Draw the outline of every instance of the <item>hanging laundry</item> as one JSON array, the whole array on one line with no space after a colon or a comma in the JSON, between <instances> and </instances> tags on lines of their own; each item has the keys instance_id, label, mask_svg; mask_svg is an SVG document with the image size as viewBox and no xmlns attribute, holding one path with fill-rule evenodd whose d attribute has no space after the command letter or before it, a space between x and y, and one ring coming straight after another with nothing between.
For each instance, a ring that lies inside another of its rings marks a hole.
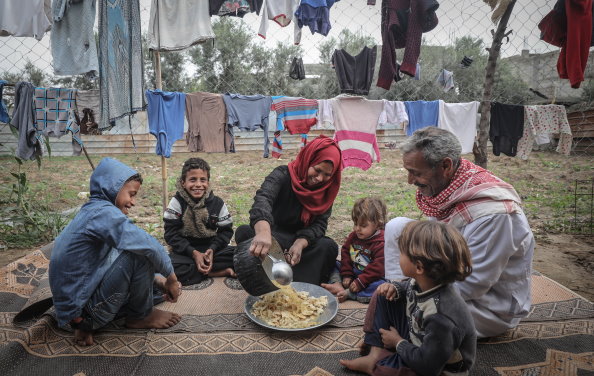
<instances>
[{"instance_id":1,"label":"hanging laundry","mask_svg":"<svg viewBox=\"0 0 594 376\"><path fill-rule=\"evenodd\" d=\"M263 5L263 9L260 27L258 33L259 36L266 39L269 19L275 22L281 27L285 27L290 24L299 5L300 0L266 0ZM298 22L294 22L294 44L299 45L301 38L301 28L299 27Z\"/></svg>"},{"instance_id":2,"label":"hanging laundry","mask_svg":"<svg viewBox=\"0 0 594 376\"><path fill-rule=\"evenodd\" d=\"M90 90L77 90L76 95L76 109L78 117L81 119L81 134L100 134L98 125L101 124L100 111L100 95L99 90L95 89Z\"/></svg>"},{"instance_id":3,"label":"hanging laundry","mask_svg":"<svg viewBox=\"0 0 594 376\"><path fill-rule=\"evenodd\" d=\"M17 0L0 0L0 36L31 37L41 40L46 32L52 28L51 0Z\"/></svg>"},{"instance_id":4,"label":"hanging laundry","mask_svg":"<svg viewBox=\"0 0 594 376\"><path fill-rule=\"evenodd\" d=\"M226 119L232 133L232 127L236 126L241 130L253 131L260 127L264 132L264 150L263 157L268 159L269 153L269 139L268 135L269 121L269 115L272 102L271 96L258 95L243 95L226 93L223 97L227 112L228 119ZM230 150L234 151L234 144Z\"/></svg>"},{"instance_id":5,"label":"hanging laundry","mask_svg":"<svg viewBox=\"0 0 594 376\"><path fill-rule=\"evenodd\" d=\"M497 24L505 12L508 6L512 1L513 0L482 0L486 3L491 6L491 10L494 10L491 19L494 24Z\"/></svg>"},{"instance_id":6,"label":"hanging laundry","mask_svg":"<svg viewBox=\"0 0 594 376\"><path fill-rule=\"evenodd\" d=\"M188 0L184 1L172 0L152 0L150 12L148 39L149 39L149 49L160 51L175 51L182 50L199 43L203 43L215 37L212 27L209 12L207 0Z\"/></svg>"},{"instance_id":7,"label":"hanging laundry","mask_svg":"<svg viewBox=\"0 0 594 376\"><path fill-rule=\"evenodd\" d=\"M342 93L362 95L368 95L373 77L375 66L377 46L370 48L365 46L358 55L353 56L344 50L335 50L332 57L332 64L336 72L340 88Z\"/></svg>"},{"instance_id":8,"label":"hanging laundry","mask_svg":"<svg viewBox=\"0 0 594 376\"><path fill-rule=\"evenodd\" d=\"M316 117L318 110L318 104L317 100L300 98L301 97L273 96L271 110L276 111L277 121L277 130L287 129L291 134L302 133L308 133L311 127L316 124Z\"/></svg>"},{"instance_id":9,"label":"hanging laundry","mask_svg":"<svg viewBox=\"0 0 594 376\"><path fill-rule=\"evenodd\" d=\"M188 124L188 129L186 137L189 152L226 152L230 150L230 136L227 132L227 118L225 106L222 95L203 92L187 93L185 105Z\"/></svg>"},{"instance_id":10,"label":"hanging laundry","mask_svg":"<svg viewBox=\"0 0 594 376\"><path fill-rule=\"evenodd\" d=\"M250 12L254 12L258 15L259 15L263 4L264 0L247 0L250 6Z\"/></svg>"},{"instance_id":11,"label":"hanging laundry","mask_svg":"<svg viewBox=\"0 0 594 376\"><path fill-rule=\"evenodd\" d=\"M413 77L416 72L416 65L420 52L422 33L430 31L437 26L438 20L435 12L440 4L435 0L414 1L405 0L382 0L381 19L382 47L382 53L378 78L377 86L389 90L393 81L400 81L401 72ZM406 48L401 65L396 62L396 54L395 49Z\"/></svg>"},{"instance_id":12,"label":"hanging laundry","mask_svg":"<svg viewBox=\"0 0 594 376\"><path fill-rule=\"evenodd\" d=\"M382 126L386 124L393 124L397 126L397 128L404 129L406 128L409 122L409 119L404 102L400 101L390 101L383 99L383 108L378 122L378 126Z\"/></svg>"},{"instance_id":13,"label":"hanging laundry","mask_svg":"<svg viewBox=\"0 0 594 376\"><path fill-rule=\"evenodd\" d=\"M143 73L142 41L140 28L141 24L139 2L134 0L122 0L115 2L99 1L99 48L101 52L99 61L101 102L101 118L100 129L110 128L115 120L144 109Z\"/></svg>"},{"instance_id":14,"label":"hanging laundry","mask_svg":"<svg viewBox=\"0 0 594 376\"><path fill-rule=\"evenodd\" d=\"M547 105L524 106L524 127L521 140L519 140L517 150L517 156L523 159L527 159L530 155L535 138L541 135L556 134L560 134L559 142L556 151L565 155L569 155L571 150L572 142L572 134L568 121L565 106L551 104Z\"/></svg>"},{"instance_id":15,"label":"hanging laundry","mask_svg":"<svg viewBox=\"0 0 594 376\"><path fill-rule=\"evenodd\" d=\"M514 157L518 151L518 142L523 135L525 126L524 121L524 106L503 104L496 102L491 102L489 138L493 146L493 154L499 157L500 153Z\"/></svg>"},{"instance_id":16,"label":"hanging laundry","mask_svg":"<svg viewBox=\"0 0 594 376\"><path fill-rule=\"evenodd\" d=\"M17 157L24 160L31 160L42 154L40 141L41 135L35 126L35 109L34 102L35 88L30 82L18 82L15 86L15 99L14 104L13 115L10 125L18 131L18 141L16 153Z\"/></svg>"},{"instance_id":17,"label":"hanging laundry","mask_svg":"<svg viewBox=\"0 0 594 376\"><path fill-rule=\"evenodd\" d=\"M541 31L541 39L551 44L562 48L557 63L557 69L560 78L568 79L572 88L579 88L584 78L584 74L588 60L589 50L592 43L593 24L592 15L592 0L559 0L551 12L545 16L538 26Z\"/></svg>"},{"instance_id":18,"label":"hanging laundry","mask_svg":"<svg viewBox=\"0 0 594 376\"><path fill-rule=\"evenodd\" d=\"M301 134L300 141L300 149L305 147L307 145L308 139L308 135L306 134Z\"/></svg>"},{"instance_id":19,"label":"hanging laundry","mask_svg":"<svg viewBox=\"0 0 594 376\"><path fill-rule=\"evenodd\" d=\"M271 154L273 158L280 159L282 155L283 151L282 141L281 136L281 132L282 131L278 130L274 132L274 137L273 141Z\"/></svg>"},{"instance_id":20,"label":"hanging laundry","mask_svg":"<svg viewBox=\"0 0 594 376\"><path fill-rule=\"evenodd\" d=\"M477 117L479 102L477 101L462 103L447 103L439 99L439 109L438 128L446 129L455 135L460 142L462 149L462 154L471 153L473 150L474 142L476 137L477 123Z\"/></svg>"},{"instance_id":21,"label":"hanging laundry","mask_svg":"<svg viewBox=\"0 0 594 376\"><path fill-rule=\"evenodd\" d=\"M460 64L461 68L468 68L472 64L473 60L471 57L464 56Z\"/></svg>"},{"instance_id":22,"label":"hanging laundry","mask_svg":"<svg viewBox=\"0 0 594 376\"><path fill-rule=\"evenodd\" d=\"M414 76L415 81L416 80L420 80L421 78L421 67L420 63L417 62L416 64L416 68Z\"/></svg>"},{"instance_id":23,"label":"hanging laundry","mask_svg":"<svg viewBox=\"0 0 594 376\"><path fill-rule=\"evenodd\" d=\"M333 121L334 123L333 117L332 106L330 100L326 99L320 100L318 102L318 113L316 119L316 124L315 129L331 129L333 126Z\"/></svg>"},{"instance_id":24,"label":"hanging laundry","mask_svg":"<svg viewBox=\"0 0 594 376\"><path fill-rule=\"evenodd\" d=\"M303 28L304 26L308 26L312 34L318 33L326 37L331 29L331 25L329 17L329 10L338 0L301 0L301 2L295 13L299 28Z\"/></svg>"},{"instance_id":25,"label":"hanging laundry","mask_svg":"<svg viewBox=\"0 0 594 376\"><path fill-rule=\"evenodd\" d=\"M369 100L358 96L340 95L330 100L334 117L334 124L335 128L334 139L338 142L339 146L342 151L343 165L345 168L350 166L357 167L363 170L369 169L374 161L380 162L380 156L379 149L376 137L376 128L384 105L383 101L377 100Z\"/></svg>"},{"instance_id":26,"label":"hanging laundry","mask_svg":"<svg viewBox=\"0 0 594 376\"><path fill-rule=\"evenodd\" d=\"M293 78L291 79L296 79L301 80L305 79L305 72L302 58L300 57L294 57L291 64L289 72L289 77Z\"/></svg>"},{"instance_id":27,"label":"hanging laundry","mask_svg":"<svg viewBox=\"0 0 594 376\"><path fill-rule=\"evenodd\" d=\"M35 112L35 121L37 129L45 135L52 137L60 137L65 134L70 110L75 108L75 101L76 89L52 88L35 88L34 100Z\"/></svg>"},{"instance_id":28,"label":"hanging laundry","mask_svg":"<svg viewBox=\"0 0 594 376\"><path fill-rule=\"evenodd\" d=\"M448 92L450 90L454 87L454 84L453 73L445 69L442 69L439 74L436 80L437 84L442 88L444 92Z\"/></svg>"},{"instance_id":29,"label":"hanging laundry","mask_svg":"<svg viewBox=\"0 0 594 376\"><path fill-rule=\"evenodd\" d=\"M171 154L172 147L175 142L183 137L184 127L184 116L186 100L186 94L177 92L169 92L158 90L146 90L148 124L150 133L156 137L157 141L155 152L159 155L169 158Z\"/></svg>"},{"instance_id":30,"label":"hanging laundry","mask_svg":"<svg viewBox=\"0 0 594 376\"><path fill-rule=\"evenodd\" d=\"M9 116L7 107L5 103L2 98L4 85L8 83L8 82L4 80L0 80L0 122L3 123L9 123L10 121L10 116Z\"/></svg>"},{"instance_id":31,"label":"hanging laundry","mask_svg":"<svg viewBox=\"0 0 594 376\"><path fill-rule=\"evenodd\" d=\"M50 34L51 50L55 75L75 75L84 74L91 79L95 79L98 73L98 59L94 28L96 13L96 0L83 1L59 0L54 0L52 4L53 16L53 26Z\"/></svg>"},{"instance_id":32,"label":"hanging laundry","mask_svg":"<svg viewBox=\"0 0 594 376\"><path fill-rule=\"evenodd\" d=\"M72 138L72 142L73 156L78 156L82 153L83 143L81 136L80 129L80 125L76 117L74 108L71 108L68 112L68 118L65 130L67 134L70 131Z\"/></svg>"},{"instance_id":33,"label":"hanging laundry","mask_svg":"<svg viewBox=\"0 0 594 376\"><path fill-rule=\"evenodd\" d=\"M433 101L404 101L409 120L408 126L406 128L406 132L407 136L411 136L416 130L421 129L425 127L438 125L439 109L439 100Z\"/></svg>"},{"instance_id":34,"label":"hanging laundry","mask_svg":"<svg viewBox=\"0 0 594 376\"><path fill-rule=\"evenodd\" d=\"M245 0L225 0L219 9L218 16L233 16L243 18L243 16L251 11L249 3Z\"/></svg>"}]
</instances>

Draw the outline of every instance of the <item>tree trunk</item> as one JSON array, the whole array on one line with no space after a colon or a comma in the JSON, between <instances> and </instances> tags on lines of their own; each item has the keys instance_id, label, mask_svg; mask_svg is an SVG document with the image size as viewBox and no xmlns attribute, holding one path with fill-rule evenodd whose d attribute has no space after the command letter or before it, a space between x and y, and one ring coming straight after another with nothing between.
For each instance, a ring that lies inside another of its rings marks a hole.
<instances>
[{"instance_id":1,"label":"tree trunk","mask_svg":"<svg viewBox=\"0 0 594 376\"><path fill-rule=\"evenodd\" d=\"M478 145L475 144L473 151L475 159L475 164L487 169L487 146L489 135L489 123L491 104L492 90L494 82L494 78L503 38L512 32L505 33L507 25L516 0L512 0L508 6L498 25L497 29L493 37L493 41L489 51L489 55L486 70L483 95L480 112L481 116L479 125L478 138Z\"/></svg>"}]
</instances>

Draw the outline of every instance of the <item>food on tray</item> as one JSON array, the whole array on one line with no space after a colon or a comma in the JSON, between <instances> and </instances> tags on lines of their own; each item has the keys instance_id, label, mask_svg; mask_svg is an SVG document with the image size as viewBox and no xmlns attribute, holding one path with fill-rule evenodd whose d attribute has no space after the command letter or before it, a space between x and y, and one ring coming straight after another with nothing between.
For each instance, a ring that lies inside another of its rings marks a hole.
<instances>
[{"instance_id":1,"label":"food on tray","mask_svg":"<svg viewBox=\"0 0 594 376\"><path fill-rule=\"evenodd\" d=\"M328 300L326 296L322 296L318 298L309 296L309 293L304 291L298 292L291 286L281 286L279 290L265 295L258 301L253 304L252 312L254 316L264 321L269 325L281 328L305 328L317 325L317 320L328 304Z\"/></svg>"}]
</instances>

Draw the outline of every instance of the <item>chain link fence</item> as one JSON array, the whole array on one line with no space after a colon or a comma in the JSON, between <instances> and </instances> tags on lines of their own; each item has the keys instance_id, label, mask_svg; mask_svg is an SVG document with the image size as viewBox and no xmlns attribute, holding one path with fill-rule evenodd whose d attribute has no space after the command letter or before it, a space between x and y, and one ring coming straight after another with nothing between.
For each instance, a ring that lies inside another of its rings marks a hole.
<instances>
[{"instance_id":1,"label":"chain link fence","mask_svg":"<svg viewBox=\"0 0 594 376\"><path fill-rule=\"evenodd\" d=\"M270 21L266 40L257 35L261 18L252 12L242 18L212 16L216 39L180 52L161 52L163 90L172 91L283 95L320 99L332 98L340 93L336 74L330 61L335 48L343 49L352 55L358 54L364 46L378 46L375 75L368 99L411 100L431 100L442 99L447 102L464 102L482 99L486 63L495 25L491 22L492 9L480 0L442 1L437 12L439 22L436 28L424 34L419 61L420 79L405 76L403 80L393 83L389 92L375 86L381 58L381 0L370 6L367 0L339 0L330 10L331 29L328 36L313 35L304 27L300 45L293 45L293 24L283 28ZM549 12L553 4L546 0L519 1L514 8L508 26L512 33L504 39L498 64L492 100L510 104L544 104L555 103L567 105L570 122L585 131L574 133L574 153L594 153L593 136L594 111L590 111L590 102L594 95L592 55L586 73L586 80L580 89L571 89L568 81L559 79L556 68L559 49L539 40L538 22ZM82 89L98 88L98 81L88 81L84 76L54 76L50 48L50 31L39 41L33 38L0 37L0 78L10 82L29 81L38 86L72 87ZM136 115L130 128L126 119L108 132L114 134L147 133L146 116ZM145 47L144 52L145 89L155 89L153 54ZM293 81L288 75L292 57L302 57L307 78ZM446 92L435 82L442 68L453 72L455 87ZM151 0L140 0L143 37L146 41L151 5ZM404 52L398 49L396 58L402 58ZM11 101L9 88L7 98L10 107Z\"/></svg>"}]
</instances>

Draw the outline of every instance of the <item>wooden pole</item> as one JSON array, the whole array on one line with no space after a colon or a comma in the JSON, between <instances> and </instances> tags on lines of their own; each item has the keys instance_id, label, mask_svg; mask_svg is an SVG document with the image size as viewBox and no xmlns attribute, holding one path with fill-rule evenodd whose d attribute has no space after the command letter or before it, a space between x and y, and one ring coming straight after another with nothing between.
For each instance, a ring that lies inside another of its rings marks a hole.
<instances>
[{"instance_id":1,"label":"wooden pole","mask_svg":"<svg viewBox=\"0 0 594 376\"><path fill-rule=\"evenodd\" d=\"M168 189L167 184L167 162L165 157L161 155L162 180L162 198L163 214L167 208ZM161 68L160 61L160 53L157 49L155 52L154 50L155 67L156 85L157 89L162 90Z\"/></svg>"},{"instance_id":2,"label":"wooden pole","mask_svg":"<svg viewBox=\"0 0 594 376\"><path fill-rule=\"evenodd\" d=\"M481 116L479 125L478 140L478 145L475 145L473 152L475 159L475 164L487 169L487 144L489 136L489 122L491 105L492 91L494 82L494 78L503 38L508 36L512 31L505 33L511 13L517 0L512 0L503 15L493 36L493 41L491 46L488 50L489 54L486 70L486 74L485 78L483 96L481 104Z\"/></svg>"}]
</instances>

